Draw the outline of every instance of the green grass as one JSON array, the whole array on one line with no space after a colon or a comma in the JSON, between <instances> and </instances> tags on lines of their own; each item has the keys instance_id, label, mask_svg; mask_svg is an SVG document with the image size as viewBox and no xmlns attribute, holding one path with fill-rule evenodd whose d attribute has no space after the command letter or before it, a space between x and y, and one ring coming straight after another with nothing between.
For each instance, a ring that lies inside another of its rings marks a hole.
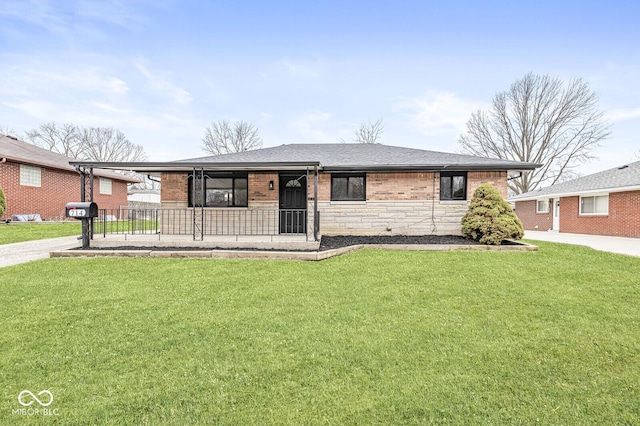
<instances>
[{"instance_id":1,"label":"green grass","mask_svg":"<svg viewBox=\"0 0 640 426\"><path fill-rule=\"evenodd\" d=\"M52 259L0 269L0 424L51 423L51 418L14 415L21 390L51 390L59 424L495 424L638 424L640 417L640 259L563 245L541 243L537 253L451 252L406 252L367 250L321 262L130 259Z\"/></svg>"},{"instance_id":2,"label":"green grass","mask_svg":"<svg viewBox=\"0 0 640 426\"><path fill-rule=\"evenodd\" d=\"M31 223L18 223L14 222L7 224L0 222L0 244L7 244L28 241L77 235L81 235L81 224L79 220L78 222L73 222L55 223L51 222Z\"/></svg>"}]
</instances>

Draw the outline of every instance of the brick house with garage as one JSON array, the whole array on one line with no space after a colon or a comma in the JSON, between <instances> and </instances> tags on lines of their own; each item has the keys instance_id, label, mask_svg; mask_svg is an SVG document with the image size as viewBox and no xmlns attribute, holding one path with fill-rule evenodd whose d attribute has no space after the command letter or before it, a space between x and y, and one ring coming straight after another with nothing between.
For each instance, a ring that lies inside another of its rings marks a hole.
<instances>
[{"instance_id":1,"label":"brick house with garage","mask_svg":"<svg viewBox=\"0 0 640 426\"><path fill-rule=\"evenodd\" d=\"M19 140L10 136L0 135L0 187L4 191L7 203L7 210L1 219L10 219L18 215L34 218L37 214L42 220L60 220L65 218L65 206L67 202L79 201L81 178L75 168L69 164L70 158ZM94 201L102 208L116 208L127 205L127 185L139 181L108 170L94 170Z\"/></svg>"},{"instance_id":2,"label":"brick house with garage","mask_svg":"<svg viewBox=\"0 0 640 426\"><path fill-rule=\"evenodd\" d=\"M71 162L81 166L131 170L159 177L161 181L162 234L193 234L195 239L216 235L280 235L285 234L328 235L461 235L461 221L476 187L486 182L493 184L506 199L509 173L535 169L537 164L430 151L378 144L289 144L257 150L162 163L121 163Z\"/></svg>"},{"instance_id":3,"label":"brick house with garage","mask_svg":"<svg viewBox=\"0 0 640 426\"><path fill-rule=\"evenodd\" d=\"M521 194L508 199L516 204L515 212L522 222L525 230L555 231L570 233L640 238L640 161L557 184L549 187Z\"/></svg>"}]
</instances>

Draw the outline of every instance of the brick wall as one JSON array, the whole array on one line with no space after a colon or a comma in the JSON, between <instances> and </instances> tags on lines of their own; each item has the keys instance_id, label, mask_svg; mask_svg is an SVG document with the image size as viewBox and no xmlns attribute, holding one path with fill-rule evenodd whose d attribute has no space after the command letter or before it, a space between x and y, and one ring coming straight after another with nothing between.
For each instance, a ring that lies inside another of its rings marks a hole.
<instances>
[{"instance_id":1,"label":"brick wall","mask_svg":"<svg viewBox=\"0 0 640 426\"><path fill-rule=\"evenodd\" d=\"M502 197L506 199L507 197L507 171L474 171L472 172L468 172L467 197L470 201L475 191L482 183L491 183L499 192Z\"/></svg>"},{"instance_id":2,"label":"brick wall","mask_svg":"<svg viewBox=\"0 0 640 426\"><path fill-rule=\"evenodd\" d=\"M39 214L43 220L58 220L65 219L65 206L67 202L80 201L80 178L78 173L41 167L41 187L24 186L20 185L20 164L8 161L0 165L0 186L4 191L7 202L7 210L2 218L10 218L15 214ZM127 205L127 182L112 180L112 195L99 194L99 177L94 177L94 200L100 208L114 209Z\"/></svg>"},{"instance_id":3,"label":"brick wall","mask_svg":"<svg viewBox=\"0 0 640 426\"><path fill-rule=\"evenodd\" d=\"M248 198L249 202L255 201L278 202L279 198L279 176L277 172L275 173L248 173ZM274 186L274 190L269 190L269 182L273 181ZM312 195L313 191L308 194Z\"/></svg>"},{"instance_id":4,"label":"brick wall","mask_svg":"<svg viewBox=\"0 0 640 426\"><path fill-rule=\"evenodd\" d=\"M553 218L552 213L553 206L551 200L549 200L550 208L548 213L536 213L537 207L537 200L530 200L528 201L520 201L516 202L515 213L521 221L525 230L533 230L546 231L552 229ZM561 212L564 208L564 201L561 199Z\"/></svg>"},{"instance_id":5,"label":"brick wall","mask_svg":"<svg viewBox=\"0 0 640 426\"><path fill-rule=\"evenodd\" d=\"M188 173L161 173L161 203L170 202L188 202Z\"/></svg>"},{"instance_id":6,"label":"brick wall","mask_svg":"<svg viewBox=\"0 0 640 426\"><path fill-rule=\"evenodd\" d=\"M579 209L580 197L567 197L561 198L560 221L560 231L570 233L617 236L636 238L640 238L640 191L609 193L609 215L580 216Z\"/></svg>"},{"instance_id":7,"label":"brick wall","mask_svg":"<svg viewBox=\"0 0 640 426\"><path fill-rule=\"evenodd\" d=\"M439 174L430 172L371 172L366 174L366 188L367 200L359 202L331 202L331 173L318 173L318 206L321 216L321 233L328 235L350 234L355 235L397 234L410 235L439 234L461 234L461 218L467 211L469 202L476 188L481 184L487 182L492 183L505 198L507 194L506 171L492 172L473 172L467 173L467 200L455 201L439 201ZM248 174L249 209L266 209L278 207L279 188L279 174L271 172L260 173L252 172ZM163 207L186 207L188 200L188 173L163 173L161 196ZM314 178L310 174L308 184L309 212L313 210ZM313 218L309 214L309 229L312 230ZM274 190L270 191L268 187L270 181L274 181Z\"/></svg>"},{"instance_id":8,"label":"brick wall","mask_svg":"<svg viewBox=\"0 0 640 426\"><path fill-rule=\"evenodd\" d=\"M330 202L330 173L319 174L319 208L321 220L321 233L325 235L424 235L428 234L447 235L459 235L461 231L461 220L468 209L469 202L476 188L481 184L487 182L492 183L504 198L507 194L506 171L497 172L467 172L467 201L439 201L439 175L428 172L372 172L366 174L366 188L367 198L366 202Z\"/></svg>"}]
</instances>

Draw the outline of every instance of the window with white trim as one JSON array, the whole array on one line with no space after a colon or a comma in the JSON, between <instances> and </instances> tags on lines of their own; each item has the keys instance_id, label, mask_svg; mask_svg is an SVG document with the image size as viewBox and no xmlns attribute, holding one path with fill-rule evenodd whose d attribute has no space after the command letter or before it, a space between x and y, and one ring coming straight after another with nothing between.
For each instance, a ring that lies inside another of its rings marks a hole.
<instances>
[{"instance_id":1,"label":"window with white trim","mask_svg":"<svg viewBox=\"0 0 640 426\"><path fill-rule=\"evenodd\" d=\"M40 167L23 164L20 164L20 185L24 186L41 187L41 169Z\"/></svg>"},{"instance_id":2,"label":"window with white trim","mask_svg":"<svg viewBox=\"0 0 640 426\"><path fill-rule=\"evenodd\" d=\"M537 200L537 208L536 212L539 213L549 213L549 208L550 204L548 199L544 200Z\"/></svg>"},{"instance_id":3,"label":"window with white trim","mask_svg":"<svg viewBox=\"0 0 640 426\"><path fill-rule=\"evenodd\" d=\"M600 196L589 196L580 198L580 215L608 215L609 199L609 195L602 195Z\"/></svg>"},{"instance_id":4,"label":"window with white trim","mask_svg":"<svg viewBox=\"0 0 640 426\"><path fill-rule=\"evenodd\" d=\"M112 195L112 180L107 178L100 178L100 188L99 190L100 194Z\"/></svg>"}]
</instances>

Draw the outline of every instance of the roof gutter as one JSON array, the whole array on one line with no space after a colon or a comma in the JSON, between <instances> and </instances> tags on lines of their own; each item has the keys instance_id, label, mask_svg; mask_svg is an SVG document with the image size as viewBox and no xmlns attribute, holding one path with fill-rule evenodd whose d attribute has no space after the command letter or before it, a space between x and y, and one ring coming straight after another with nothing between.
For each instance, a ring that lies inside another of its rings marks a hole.
<instances>
[{"instance_id":1,"label":"roof gutter","mask_svg":"<svg viewBox=\"0 0 640 426\"><path fill-rule=\"evenodd\" d=\"M520 198L511 197L507 200L515 202L545 199L569 197L577 196L592 195L613 193L633 191L640 191L640 185L636 185L634 186L629 186L613 188L592 189L592 190L577 191L558 193L552 193L532 194L528 196Z\"/></svg>"}]
</instances>

